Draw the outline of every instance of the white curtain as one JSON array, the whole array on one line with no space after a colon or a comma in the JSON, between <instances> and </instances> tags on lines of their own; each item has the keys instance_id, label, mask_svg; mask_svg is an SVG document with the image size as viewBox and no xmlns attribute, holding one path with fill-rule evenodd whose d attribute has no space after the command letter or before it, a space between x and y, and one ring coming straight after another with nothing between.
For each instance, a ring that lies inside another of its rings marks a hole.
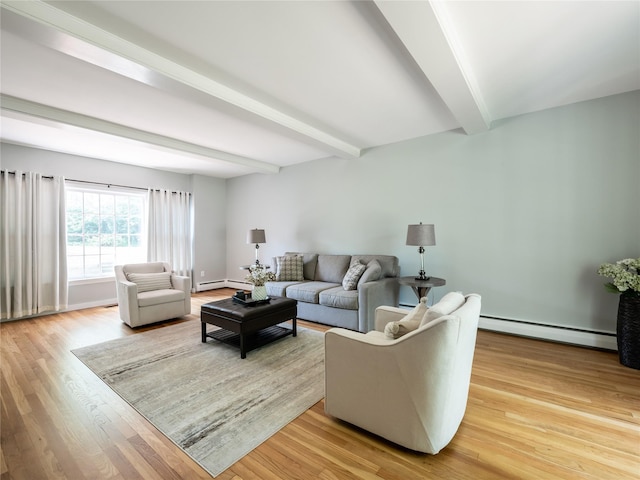
<instances>
[{"instance_id":1,"label":"white curtain","mask_svg":"<svg viewBox=\"0 0 640 480\"><path fill-rule=\"evenodd\" d=\"M66 227L64 178L59 176L47 177L31 172L9 172L2 170L0 185L0 261L2 276L0 282L0 311L2 319L16 318L62 310L67 307L68 293L66 259Z\"/></svg>"},{"instance_id":2,"label":"white curtain","mask_svg":"<svg viewBox=\"0 0 640 480\"><path fill-rule=\"evenodd\" d=\"M192 267L192 240L191 217L191 194L187 192L175 192L154 189L149 191L148 239L148 261L164 261L169 263L177 274L191 277Z\"/></svg>"}]
</instances>

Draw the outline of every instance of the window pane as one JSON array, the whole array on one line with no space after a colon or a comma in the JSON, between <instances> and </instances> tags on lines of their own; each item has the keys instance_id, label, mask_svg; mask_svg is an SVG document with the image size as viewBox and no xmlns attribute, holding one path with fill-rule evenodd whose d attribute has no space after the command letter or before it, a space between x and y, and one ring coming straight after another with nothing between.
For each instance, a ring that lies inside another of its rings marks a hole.
<instances>
[{"instance_id":1,"label":"window pane","mask_svg":"<svg viewBox=\"0 0 640 480\"><path fill-rule=\"evenodd\" d=\"M139 234L141 233L141 229L142 221L141 217L135 216L137 217L131 217L129 220L129 228L130 228L129 232L132 234Z\"/></svg>"},{"instance_id":2,"label":"window pane","mask_svg":"<svg viewBox=\"0 0 640 480\"><path fill-rule=\"evenodd\" d=\"M109 215L113 216L115 207L115 200L114 195L108 194L101 194L100 197L100 215Z\"/></svg>"},{"instance_id":3,"label":"window pane","mask_svg":"<svg viewBox=\"0 0 640 480\"><path fill-rule=\"evenodd\" d=\"M82 213L83 209L83 193L75 191L68 191L66 198L66 208L67 214L72 213Z\"/></svg>"},{"instance_id":4,"label":"window pane","mask_svg":"<svg viewBox=\"0 0 640 480\"><path fill-rule=\"evenodd\" d=\"M67 225L67 234L81 234L83 227L83 219L82 212L77 212L67 213L67 219L66 217Z\"/></svg>"},{"instance_id":5,"label":"window pane","mask_svg":"<svg viewBox=\"0 0 640 480\"><path fill-rule=\"evenodd\" d=\"M129 211L129 201L128 197L124 196L116 196L115 198L116 212L114 212L118 215L128 215Z\"/></svg>"},{"instance_id":6,"label":"window pane","mask_svg":"<svg viewBox=\"0 0 640 480\"><path fill-rule=\"evenodd\" d=\"M129 245L128 241L129 237L128 235L117 235L116 238L116 246L119 247L128 247Z\"/></svg>"},{"instance_id":7,"label":"window pane","mask_svg":"<svg viewBox=\"0 0 640 480\"><path fill-rule=\"evenodd\" d=\"M117 216L115 222L116 220L116 233L121 234L127 234L129 230L128 217L124 216Z\"/></svg>"},{"instance_id":8,"label":"window pane","mask_svg":"<svg viewBox=\"0 0 640 480\"><path fill-rule=\"evenodd\" d=\"M99 219L98 215L85 214L84 219L84 232L87 234L97 234L99 231Z\"/></svg>"},{"instance_id":9,"label":"window pane","mask_svg":"<svg viewBox=\"0 0 640 480\"><path fill-rule=\"evenodd\" d=\"M135 198L130 198L129 211L129 215L141 216L143 212L143 199L139 197Z\"/></svg>"},{"instance_id":10,"label":"window pane","mask_svg":"<svg viewBox=\"0 0 640 480\"><path fill-rule=\"evenodd\" d=\"M109 255L102 255L101 258L101 273L104 275L108 275L113 273L114 261L115 255L111 254Z\"/></svg>"},{"instance_id":11,"label":"window pane","mask_svg":"<svg viewBox=\"0 0 640 480\"><path fill-rule=\"evenodd\" d=\"M82 252L83 241L83 237L82 235L78 235L68 234L67 237L67 252L69 255L69 248L80 248L80 252Z\"/></svg>"},{"instance_id":12,"label":"window pane","mask_svg":"<svg viewBox=\"0 0 640 480\"><path fill-rule=\"evenodd\" d=\"M85 255L84 260L85 258L85 277L97 277L101 276L100 263L100 259L99 255Z\"/></svg>"},{"instance_id":13,"label":"window pane","mask_svg":"<svg viewBox=\"0 0 640 480\"><path fill-rule=\"evenodd\" d=\"M111 248L115 247L115 237L112 235L101 235L100 238L100 245L102 249L101 253L105 254L105 249L107 248Z\"/></svg>"},{"instance_id":14,"label":"window pane","mask_svg":"<svg viewBox=\"0 0 640 480\"><path fill-rule=\"evenodd\" d=\"M100 218L100 233L103 235L107 234L107 235L115 233L114 232L114 217L112 216L108 217L102 216Z\"/></svg>"},{"instance_id":15,"label":"window pane","mask_svg":"<svg viewBox=\"0 0 640 480\"><path fill-rule=\"evenodd\" d=\"M93 213L95 214L99 213L99 201L100 195L93 193L84 193L84 210L85 214L89 213Z\"/></svg>"}]
</instances>

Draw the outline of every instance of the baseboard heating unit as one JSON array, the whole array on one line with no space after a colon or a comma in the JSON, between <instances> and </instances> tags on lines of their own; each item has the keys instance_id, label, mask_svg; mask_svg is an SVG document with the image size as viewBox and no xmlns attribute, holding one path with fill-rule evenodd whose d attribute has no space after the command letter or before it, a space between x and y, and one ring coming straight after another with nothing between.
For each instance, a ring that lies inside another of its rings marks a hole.
<instances>
[{"instance_id":1,"label":"baseboard heating unit","mask_svg":"<svg viewBox=\"0 0 640 480\"><path fill-rule=\"evenodd\" d=\"M479 328L481 329L539 339L609 350L617 351L617 343L615 333L599 331L595 331L555 325L543 324L503 318L485 316L481 316L479 320Z\"/></svg>"},{"instance_id":2,"label":"baseboard heating unit","mask_svg":"<svg viewBox=\"0 0 640 480\"><path fill-rule=\"evenodd\" d=\"M200 292L215 289L222 288L226 286L226 280L216 280L210 281L200 282L196 284L196 292Z\"/></svg>"}]
</instances>

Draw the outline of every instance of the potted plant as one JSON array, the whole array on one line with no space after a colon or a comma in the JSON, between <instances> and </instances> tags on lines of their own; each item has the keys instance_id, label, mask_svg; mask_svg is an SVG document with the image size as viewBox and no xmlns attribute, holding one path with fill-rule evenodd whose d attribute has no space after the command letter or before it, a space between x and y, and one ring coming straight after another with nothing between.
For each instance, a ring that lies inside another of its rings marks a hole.
<instances>
[{"instance_id":1,"label":"potted plant","mask_svg":"<svg viewBox=\"0 0 640 480\"><path fill-rule=\"evenodd\" d=\"M252 300L264 300L267 298L265 282L273 281L277 278L274 273L267 271L267 266L257 263L249 267L249 273L245 278L246 281L254 285L252 292Z\"/></svg>"},{"instance_id":2,"label":"potted plant","mask_svg":"<svg viewBox=\"0 0 640 480\"><path fill-rule=\"evenodd\" d=\"M598 274L612 279L612 281L605 284L606 290L620 295L616 329L618 350L621 364L636 369L640 369L640 259L627 258L613 263L606 263L601 265L598 270Z\"/></svg>"}]
</instances>

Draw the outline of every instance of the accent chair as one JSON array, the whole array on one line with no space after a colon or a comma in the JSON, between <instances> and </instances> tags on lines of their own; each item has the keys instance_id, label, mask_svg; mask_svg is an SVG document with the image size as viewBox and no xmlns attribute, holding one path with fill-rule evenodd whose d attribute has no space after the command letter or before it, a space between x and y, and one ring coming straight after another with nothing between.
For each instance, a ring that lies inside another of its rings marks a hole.
<instances>
[{"instance_id":1,"label":"accent chair","mask_svg":"<svg viewBox=\"0 0 640 480\"><path fill-rule=\"evenodd\" d=\"M135 327L183 316L191 313L191 282L189 277L179 276L172 272L171 266L165 262L151 262L147 263L118 265L114 266L116 280L117 294L120 317L122 321L131 327Z\"/></svg>"},{"instance_id":2,"label":"accent chair","mask_svg":"<svg viewBox=\"0 0 640 480\"><path fill-rule=\"evenodd\" d=\"M329 414L412 450L436 454L450 442L459 428L466 409L482 297L476 294L464 295L454 291L445 297L455 294L459 297L458 307L443 315L440 303L426 309L426 298L414 309L413 316L421 308L422 321L397 338L393 338L393 332L398 332L398 328L387 328L402 321L409 314L406 309L384 306L376 308L375 329L366 334L333 327L325 333L325 412Z\"/></svg>"}]
</instances>

